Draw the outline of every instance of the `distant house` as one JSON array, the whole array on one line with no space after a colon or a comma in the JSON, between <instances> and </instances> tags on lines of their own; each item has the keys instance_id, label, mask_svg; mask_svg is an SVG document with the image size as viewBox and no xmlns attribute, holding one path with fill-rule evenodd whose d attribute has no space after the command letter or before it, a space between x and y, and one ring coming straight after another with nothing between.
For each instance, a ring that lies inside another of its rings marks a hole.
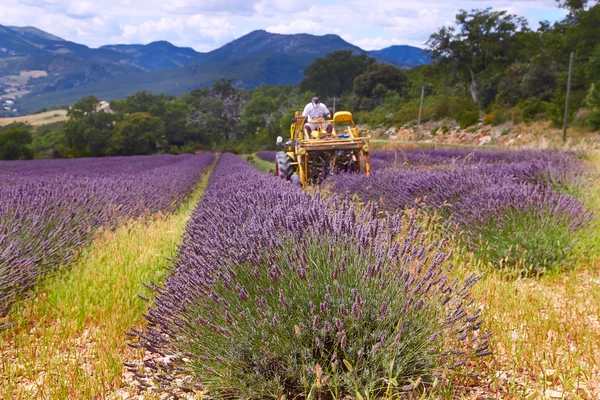
<instances>
[{"instance_id":1,"label":"distant house","mask_svg":"<svg viewBox=\"0 0 600 400\"><path fill-rule=\"evenodd\" d=\"M112 113L109 102L105 101L101 101L96 105L95 110L96 112L101 111Z\"/></svg>"}]
</instances>

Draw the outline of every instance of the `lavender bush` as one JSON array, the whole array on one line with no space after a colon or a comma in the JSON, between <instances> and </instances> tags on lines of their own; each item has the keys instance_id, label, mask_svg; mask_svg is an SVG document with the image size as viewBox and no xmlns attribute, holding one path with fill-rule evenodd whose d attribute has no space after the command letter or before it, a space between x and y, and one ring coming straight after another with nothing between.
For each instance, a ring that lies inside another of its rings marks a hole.
<instances>
[{"instance_id":1,"label":"lavender bush","mask_svg":"<svg viewBox=\"0 0 600 400\"><path fill-rule=\"evenodd\" d=\"M557 163L568 161L573 164L573 155L547 151L535 151L531 150L517 151L499 151L441 148L443 149L418 149L373 151L371 155L374 159L384 160L390 164L417 166L453 164L470 164L511 163L527 161L537 161Z\"/></svg>"},{"instance_id":2,"label":"lavender bush","mask_svg":"<svg viewBox=\"0 0 600 400\"><path fill-rule=\"evenodd\" d=\"M256 157L268 162L275 163L275 161L276 151L260 151L256 153Z\"/></svg>"},{"instance_id":3,"label":"lavender bush","mask_svg":"<svg viewBox=\"0 0 600 400\"><path fill-rule=\"evenodd\" d=\"M469 358L488 355L487 336L480 334L480 311L475 308L468 292L480 277L471 275L462 282L452 281L447 276L449 255L445 253L443 244L429 242L412 220L392 215L377 219L371 207L358 212L348 203L327 202L317 195L313 197L292 185L261 174L237 157L225 153L218 161L205 193L188 224L179 256L164 286L152 285L157 294L155 303L146 316L149 323L147 331L132 330L138 341L130 345L173 357L168 367L153 361L145 361L146 368L162 370L155 376L167 387L180 371L192 375L196 384L207 390L210 396L229 398L302 398L395 395L415 388L410 383L419 378L425 384L431 384L435 376L445 370L462 367Z\"/></svg>"},{"instance_id":4,"label":"lavender bush","mask_svg":"<svg viewBox=\"0 0 600 400\"><path fill-rule=\"evenodd\" d=\"M42 277L60 265L66 265L78 249L90 239L95 228L102 226L113 226L124 218L137 217L145 213L159 211L170 211L189 194L200 178L200 173L214 161L214 155L206 154L201 156L179 156L129 157L92 159L0 162L0 318L7 313L9 305L29 290Z\"/></svg>"},{"instance_id":5,"label":"lavender bush","mask_svg":"<svg viewBox=\"0 0 600 400\"><path fill-rule=\"evenodd\" d=\"M568 259L569 252L577 238L577 233L591 220L592 214L584 208L581 202L570 196L559 193L548 186L523 183L507 183L503 185L492 185L470 193L453 206L452 221L458 224L469 237L469 243L481 259L503 265L515 267L524 274L539 274L550 268L564 264Z\"/></svg>"},{"instance_id":6,"label":"lavender bush","mask_svg":"<svg viewBox=\"0 0 600 400\"><path fill-rule=\"evenodd\" d=\"M577 231L589 221L591 214L584 209L580 201L567 194L560 194L555 188L572 186L581 172L581 165L567 156L533 153L539 156L529 161L482 163L466 163L455 165L451 168L421 169L408 169L392 168L374 172L370 178L358 175L340 175L332 177L328 183L334 192L366 202L371 202L386 211L394 213L414 206L417 202L439 213L449 221L449 226L466 236L471 247L478 252L483 259L495 263L510 258L506 266L519 266L527 273L538 272L565 261L566 251L575 243ZM502 156L506 160L520 160L525 153ZM501 159L499 153L494 157L488 155L488 160Z\"/></svg>"},{"instance_id":7,"label":"lavender bush","mask_svg":"<svg viewBox=\"0 0 600 400\"><path fill-rule=\"evenodd\" d=\"M446 169L456 167L494 165L503 168L508 164L530 169L529 175L521 178L528 178L531 183L543 182L548 184L552 184L555 188L568 191L572 189L573 180L583 172L582 163L572 154L561 153L546 151L490 151L459 149L412 149L402 150L393 150L375 151L371 152L371 163L372 171L375 172L390 168L413 169L442 168ZM274 162L275 151L261 151L256 154L257 157L270 162Z\"/></svg>"}]
</instances>

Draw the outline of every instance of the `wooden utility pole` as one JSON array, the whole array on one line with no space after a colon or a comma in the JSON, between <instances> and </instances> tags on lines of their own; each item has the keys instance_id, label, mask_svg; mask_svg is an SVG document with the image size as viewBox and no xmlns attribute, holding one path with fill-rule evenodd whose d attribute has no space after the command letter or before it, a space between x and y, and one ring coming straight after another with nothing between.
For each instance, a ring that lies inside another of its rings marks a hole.
<instances>
[{"instance_id":1,"label":"wooden utility pole","mask_svg":"<svg viewBox=\"0 0 600 400\"><path fill-rule=\"evenodd\" d=\"M418 138L421 138L421 124L422 110L424 98L424 91L425 87L423 86L422 85L421 95L419 112L418 121Z\"/></svg>"},{"instance_id":2,"label":"wooden utility pole","mask_svg":"<svg viewBox=\"0 0 600 400\"><path fill-rule=\"evenodd\" d=\"M571 52L570 56L568 76L567 89L565 105L564 117L563 126L563 142L566 142L567 132L568 113L570 93L571 89L572 71L574 57L574 53Z\"/></svg>"},{"instance_id":3,"label":"wooden utility pole","mask_svg":"<svg viewBox=\"0 0 600 400\"><path fill-rule=\"evenodd\" d=\"M334 96L333 99L333 114L335 114L336 110L336 96Z\"/></svg>"}]
</instances>

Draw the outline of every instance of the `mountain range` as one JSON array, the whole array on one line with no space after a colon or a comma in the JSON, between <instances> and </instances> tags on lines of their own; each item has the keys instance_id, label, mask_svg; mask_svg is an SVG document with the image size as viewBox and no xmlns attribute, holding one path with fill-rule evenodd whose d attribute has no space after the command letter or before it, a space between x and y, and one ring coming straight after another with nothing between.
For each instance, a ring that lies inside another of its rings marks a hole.
<instances>
[{"instance_id":1,"label":"mountain range","mask_svg":"<svg viewBox=\"0 0 600 400\"><path fill-rule=\"evenodd\" d=\"M303 70L316 59L337 50L350 50L357 54L365 52L379 62L387 62L403 68L409 68L430 62L430 54L419 48L408 46L393 46L377 51L365 51L347 42L337 35L318 36L307 34L284 35L269 33L263 30L254 31L211 52L201 53L191 48L179 47L163 40L145 45L110 45L94 48L68 41L33 27L13 27L0 25L0 105L7 100L13 100L18 115L61 104L70 104L84 96L92 94L103 100L121 98L140 90L178 95L196 88L208 86L222 78L232 79L237 87L253 88L263 84L282 85L299 83L303 77Z\"/></svg>"}]
</instances>

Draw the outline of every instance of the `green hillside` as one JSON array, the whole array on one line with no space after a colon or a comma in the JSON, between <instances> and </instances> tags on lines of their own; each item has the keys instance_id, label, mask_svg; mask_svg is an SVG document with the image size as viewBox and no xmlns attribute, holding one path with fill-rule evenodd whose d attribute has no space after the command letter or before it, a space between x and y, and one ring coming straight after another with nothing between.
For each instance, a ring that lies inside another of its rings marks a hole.
<instances>
[{"instance_id":1,"label":"green hillside","mask_svg":"<svg viewBox=\"0 0 600 400\"><path fill-rule=\"evenodd\" d=\"M122 98L141 90L177 95L198 88L205 87L222 78L232 79L237 87L252 88L265 84L276 85L298 84L303 77L303 70L316 59L338 50L350 50L355 54L365 53L362 49L347 42L337 35L316 36L307 34L285 35L269 33L263 30L254 31L209 53L199 53L190 48L181 48L164 41L155 42L145 45L107 45L97 49L67 41L34 28L12 28L0 26L0 43L4 43L0 51L0 96L15 99L19 114L30 113L41 109L63 104L70 104L84 96L92 94L104 100L110 100ZM422 49L404 45L403 53L382 51L367 53L378 61L406 67L424 63Z\"/></svg>"}]
</instances>

